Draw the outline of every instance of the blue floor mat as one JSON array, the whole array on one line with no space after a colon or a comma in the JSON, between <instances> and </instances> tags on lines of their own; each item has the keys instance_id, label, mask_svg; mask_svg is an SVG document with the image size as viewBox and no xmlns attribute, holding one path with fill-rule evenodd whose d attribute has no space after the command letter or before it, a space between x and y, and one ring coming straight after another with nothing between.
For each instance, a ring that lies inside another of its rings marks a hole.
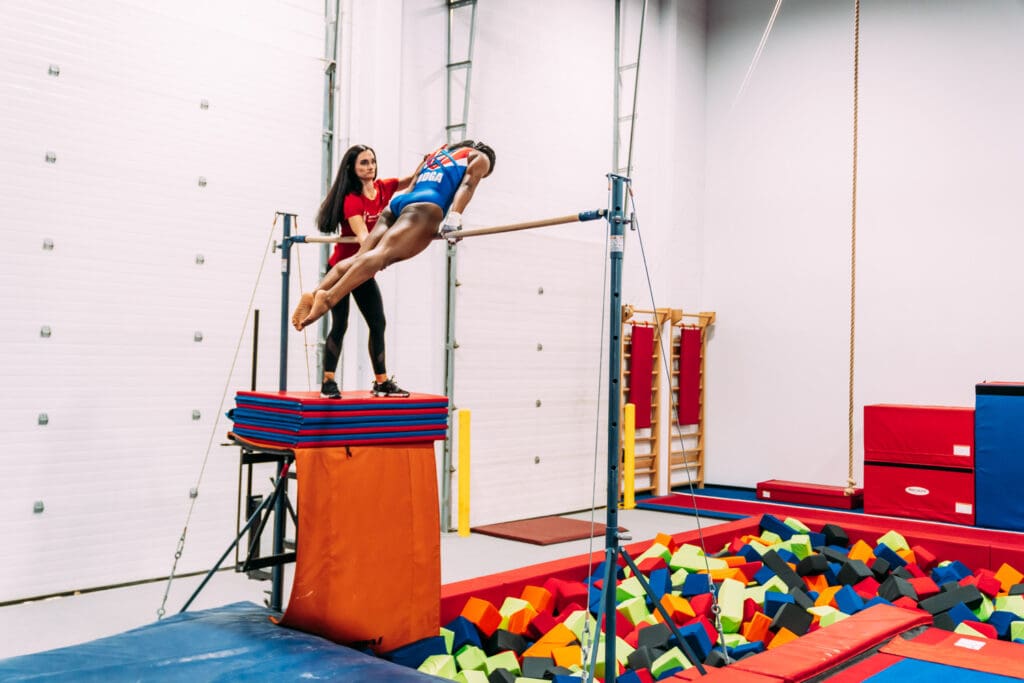
<instances>
[{"instance_id":1,"label":"blue floor mat","mask_svg":"<svg viewBox=\"0 0 1024 683\"><path fill-rule=\"evenodd\" d=\"M117 635L65 648L0 660L0 681L93 681L107 683L114 681L178 681L185 682L271 680L276 682L297 680L428 682L440 679L334 643L319 637L276 625L268 620L273 612L251 603L237 603L214 609L184 613Z\"/></svg>"}]
</instances>

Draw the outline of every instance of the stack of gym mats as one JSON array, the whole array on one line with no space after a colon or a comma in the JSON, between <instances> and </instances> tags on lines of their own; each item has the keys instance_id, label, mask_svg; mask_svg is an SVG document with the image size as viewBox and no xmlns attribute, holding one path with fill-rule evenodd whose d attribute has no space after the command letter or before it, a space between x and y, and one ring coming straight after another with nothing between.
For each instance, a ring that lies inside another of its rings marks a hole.
<instances>
[{"instance_id":1,"label":"stack of gym mats","mask_svg":"<svg viewBox=\"0 0 1024 683\"><path fill-rule=\"evenodd\" d=\"M1024 479L1024 383L987 382L976 385L975 430L976 522L978 526L1024 532L1024 498L1021 494L1021 483Z\"/></svg>"},{"instance_id":2,"label":"stack of gym mats","mask_svg":"<svg viewBox=\"0 0 1024 683\"><path fill-rule=\"evenodd\" d=\"M317 392L259 392L241 391L236 394L236 406L228 415L234 422L233 433L247 440L276 448L313 448L337 446L404 443L443 440L446 436L448 404L447 397L415 393L406 398L376 398L369 392L345 392L342 399L322 399Z\"/></svg>"},{"instance_id":3,"label":"stack of gym mats","mask_svg":"<svg viewBox=\"0 0 1024 683\"><path fill-rule=\"evenodd\" d=\"M974 425L975 413L974 408L877 404L864 406L864 512L871 514L891 515L972 525L975 521Z\"/></svg>"}]
</instances>

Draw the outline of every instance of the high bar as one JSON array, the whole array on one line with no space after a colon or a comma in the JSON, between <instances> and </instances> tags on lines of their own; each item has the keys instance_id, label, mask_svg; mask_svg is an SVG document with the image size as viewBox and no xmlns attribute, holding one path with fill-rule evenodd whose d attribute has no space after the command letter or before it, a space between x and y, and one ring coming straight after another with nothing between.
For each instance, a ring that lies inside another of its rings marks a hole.
<instances>
[{"instance_id":1,"label":"high bar","mask_svg":"<svg viewBox=\"0 0 1024 683\"><path fill-rule=\"evenodd\" d=\"M481 228L455 231L443 236L439 234L438 239L449 238L461 239L467 237L507 232L551 226L575 222L583 222L606 217L608 211L604 209L597 209L553 218Z\"/></svg>"}]
</instances>

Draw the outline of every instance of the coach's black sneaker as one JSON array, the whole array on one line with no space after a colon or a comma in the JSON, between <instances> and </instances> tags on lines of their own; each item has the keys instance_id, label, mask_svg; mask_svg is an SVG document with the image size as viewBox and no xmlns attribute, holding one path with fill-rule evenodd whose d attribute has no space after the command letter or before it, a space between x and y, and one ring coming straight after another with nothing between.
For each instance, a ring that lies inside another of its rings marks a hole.
<instances>
[{"instance_id":1,"label":"coach's black sneaker","mask_svg":"<svg viewBox=\"0 0 1024 683\"><path fill-rule=\"evenodd\" d=\"M336 399L340 399L341 395L336 381L332 379L328 379L323 382L320 394L321 398Z\"/></svg>"},{"instance_id":2,"label":"coach's black sneaker","mask_svg":"<svg viewBox=\"0 0 1024 683\"><path fill-rule=\"evenodd\" d=\"M372 394L377 397L409 397L410 393L399 387L392 377L382 382L374 382L372 386Z\"/></svg>"}]
</instances>

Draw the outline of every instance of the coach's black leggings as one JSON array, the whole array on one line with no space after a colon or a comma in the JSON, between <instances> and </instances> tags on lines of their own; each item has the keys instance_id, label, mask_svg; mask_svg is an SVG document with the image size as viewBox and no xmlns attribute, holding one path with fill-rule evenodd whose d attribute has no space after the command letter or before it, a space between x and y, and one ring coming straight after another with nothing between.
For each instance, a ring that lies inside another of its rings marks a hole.
<instances>
[{"instance_id":1,"label":"coach's black leggings","mask_svg":"<svg viewBox=\"0 0 1024 683\"><path fill-rule=\"evenodd\" d=\"M369 327L368 351L375 376L386 374L385 351L385 331L386 323L380 290L375 280L371 279L352 290L351 295ZM347 327L350 308L349 303L350 296L346 295L332 308L332 323L326 339L324 355L324 372L335 372L339 358L343 340Z\"/></svg>"}]
</instances>

